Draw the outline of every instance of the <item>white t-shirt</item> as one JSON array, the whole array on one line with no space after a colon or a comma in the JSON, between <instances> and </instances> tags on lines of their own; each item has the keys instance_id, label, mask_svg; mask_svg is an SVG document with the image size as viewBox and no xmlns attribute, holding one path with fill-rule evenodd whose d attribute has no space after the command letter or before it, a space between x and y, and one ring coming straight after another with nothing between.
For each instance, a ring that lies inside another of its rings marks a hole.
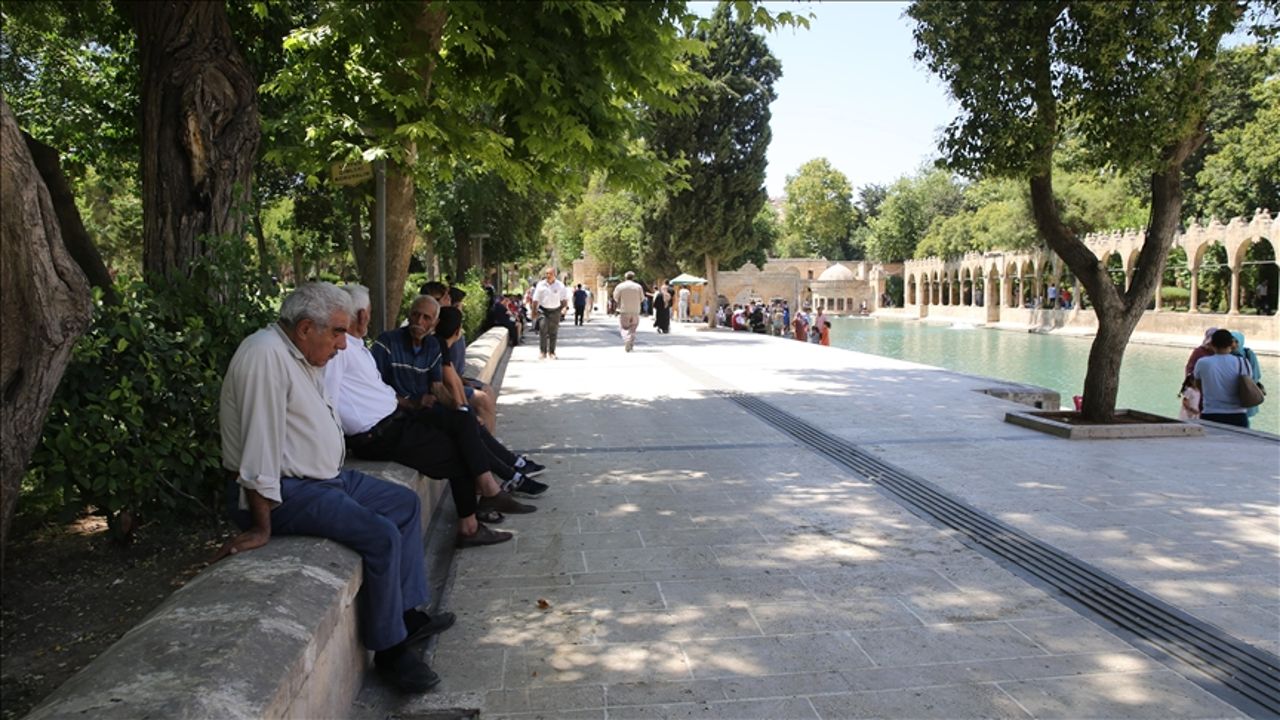
<instances>
[{"instance_id":1,"label":"white t-shirt","mask_svg":"<svg viewBox=\"0 0 1280 720\"><path fill-rule=\"evenodd\" d=\"M686 305L689 303L691 293L688 288L681 288L679 292L679 303Z\"/></svg>"}]
</instances>

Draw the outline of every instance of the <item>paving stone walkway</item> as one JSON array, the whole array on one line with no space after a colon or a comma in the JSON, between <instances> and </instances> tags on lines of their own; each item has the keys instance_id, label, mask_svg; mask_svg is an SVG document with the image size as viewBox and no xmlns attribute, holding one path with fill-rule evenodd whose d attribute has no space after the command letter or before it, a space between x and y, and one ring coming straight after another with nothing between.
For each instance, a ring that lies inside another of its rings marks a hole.
<instances>
[{"instance_id":1,"label":"paving stone walkway","mask_svg":"<svg viewBox=\"0 0 1280 720\"><path fill-rule=\"evenodd\" d=\"M963 544L952 532L924 521L869 481L806 448L714 392L745 391L846 440L1012 525L1272 653L1280 649L1280 443L1212 429L1202 438L1069 442L1001 422L1010 404L975 391L991 381L864 354L739 333L697 332L689 325L659 337L646 322L635 352L625 354L611 320L598 315L585 327L562 325L558 360L538 361L536 343L515 348L500 395L499 436L547 464L550 489L535 514L508 519L515 542L458 552L446 605L460 621L439 639L433 665L445 678L437 691L396 709L400 717L424 716L438 708L480 708L484 717L534 718L1239 717L1242 712L1004 566Z\"/></svg>"}]
</instances>

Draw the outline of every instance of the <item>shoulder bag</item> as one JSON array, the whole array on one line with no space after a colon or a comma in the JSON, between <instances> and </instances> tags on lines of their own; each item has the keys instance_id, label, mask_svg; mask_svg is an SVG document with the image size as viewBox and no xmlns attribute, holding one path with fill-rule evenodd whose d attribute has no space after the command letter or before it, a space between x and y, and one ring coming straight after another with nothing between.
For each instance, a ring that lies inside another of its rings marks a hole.
<instances>
[{"instance_id":1,"label":"shoulder bag","mask_svg":"<svg viewBox=\"0 0 1280 720\"><path fill-rule=\"evenodd\" d=\"M1238 383L1238 393L1240 405L1246 408L1251 408L1262 404L1265 398L1265 390L1253 380L1250 369L1244 359L1240 359L1241 371Z\"/></svg>"}]
</instances>

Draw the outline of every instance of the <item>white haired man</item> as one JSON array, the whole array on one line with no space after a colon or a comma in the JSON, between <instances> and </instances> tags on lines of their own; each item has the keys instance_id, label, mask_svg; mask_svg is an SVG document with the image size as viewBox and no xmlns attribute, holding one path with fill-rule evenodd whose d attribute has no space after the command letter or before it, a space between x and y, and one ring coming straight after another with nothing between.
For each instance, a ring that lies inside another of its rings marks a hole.
<instances>
[{"instance_id":1,"label":"white haired man","mask_svg":"<svg viewBox=\"0 0 1280 720\"><path fill-rule=\"evenodd\" d=\"M363 602L359 603L359 619L364 645L375 652L375 667L403 692L424 692L439 683L439 676L429 668L416 648L416 642L453 624L452 613L429 616L415 608L428 602L419 497L410 489L342 467L346 446L341 428L323 386L322 369L344 346L353 309L349 294L328 283L306 283L289 294L282 303L279 322L242 340L226 372L220 398L222 463L234 476L228 487L231 517L244 530L223 546L217 558L265 546L272 535L308 535L329 538L358 552L363 560Z\"/></svg>"},{"instance_id":2,"label":"white haired man","mask_svg":"<svg viewBox=\"0 0 1280 720\"><path fill-rule=\"evenodd\" d=\"M409 466L428 476L448 479L459 521L458 543L462 548L508 541L513 535L493 531L480 522L501 522L501 513L527 514L537 508L519 503L501 489L489 469L495 463L480 438L480 426L464 412L400 409L395 388L384 382L372 353L364 345L372 312L368 289L360 285L346 285L343 289L351 295L356 311L349 326L346 346L325 368L325 385L337 411L350 448L361 459L389 460ZM484 496L477 504L476 495Z\"/></svg>"}]
</instances>

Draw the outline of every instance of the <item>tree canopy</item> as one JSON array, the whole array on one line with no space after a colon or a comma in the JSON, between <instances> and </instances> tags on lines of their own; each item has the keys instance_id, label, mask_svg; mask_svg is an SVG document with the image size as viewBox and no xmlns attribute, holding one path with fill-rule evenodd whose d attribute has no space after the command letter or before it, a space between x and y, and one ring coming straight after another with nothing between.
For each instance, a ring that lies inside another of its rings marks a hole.
<instances>
[{"instance_id":1,"label":"tree canopy","mask_svg":"<svg viewBox=\"0 0 1280 720\"><path fill-rule=\"evenodd\" d=\"M690 57L691 68L703 78L691 94L698 108L696 113L676 112L657 107L651 115L653 127L648 136L652 149L661 157L680 164L680 182L650 217L649 231L684 268L693 269L702 262L714 292L714 273L721 261L732 267L749 258L761 259L772 239L756 235L753 222L768 198L763 184L767 165L766 152L771 138L769 106L775 98L774 84L783 70L754 26L752 16L742 17L729 2L720 3L707 24L694 30L690 38L707 47L707 53Z\"/></svg>"},{"instance_id":2,"label":"tree canopy","mask_svg":"<svg viewBox=\"0 0 1280 720\"><path fill-rule=\"evenodd\" d=\"M792 175L788 175L785 187L784 235L783 246L788 256L803 257L823 257L833 260L855 259L861 249L853 247L853 230L857 221L852 198L852 188L847 177L832 166L829 160L820 157L806 162Z\"/></svg>"}]
</instances>

